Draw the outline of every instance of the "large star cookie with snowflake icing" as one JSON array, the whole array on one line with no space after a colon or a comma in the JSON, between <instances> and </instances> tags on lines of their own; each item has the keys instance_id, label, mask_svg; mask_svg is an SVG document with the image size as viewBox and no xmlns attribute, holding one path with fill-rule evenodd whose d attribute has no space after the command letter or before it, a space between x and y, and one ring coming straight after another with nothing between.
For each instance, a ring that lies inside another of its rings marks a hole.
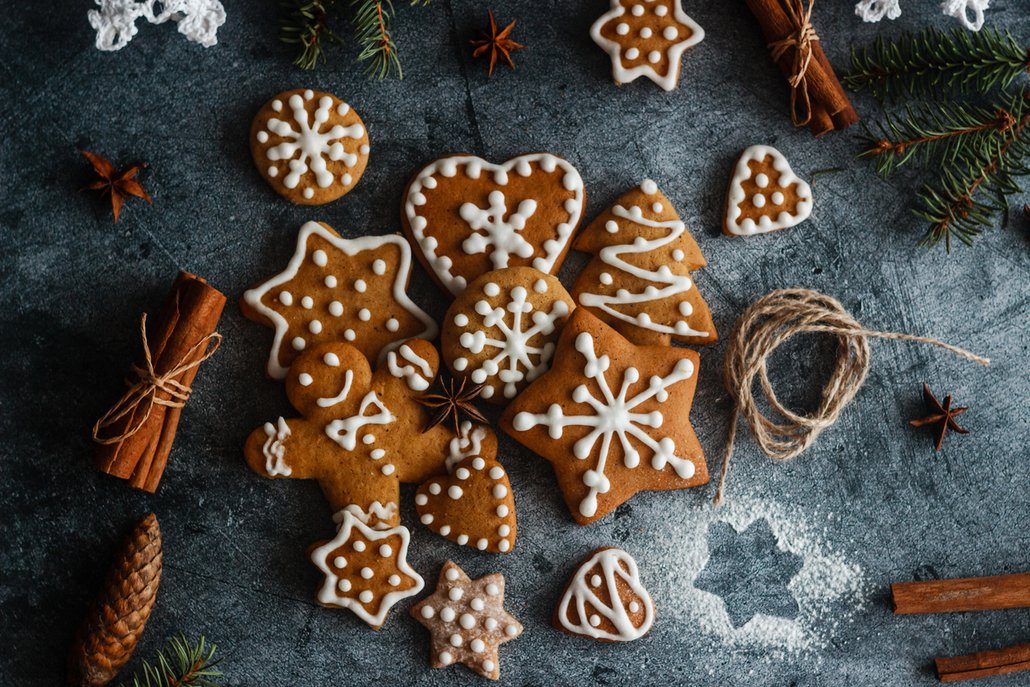
<instances>
[{"instance_id":1,"label":"large star cookie with snowflake icing","mask_svg":"<svg viewBox=\"0 0 1030 687\"><path fill-rule=\"evenodd\" d=\"M358 183L367 163L370 149L367 132L360 117L350 106L333 95L318 91L298 89L280 93L261 107L253 121L250 134L252 156L259 172L276 192L295 203L307 205L317 205L329 202L346 194Z\"/></svg>"},{"instance_id":2,"label":"large star cookie with snowflake icing","mask_svg":"<svg viewBox=\"0 0 1030 687\"><path fill-rule=\"evenodd\" d=\"M309 222L301 227L293 255L284 271L258 286L245 292L241 300L241 308L246 316L274 328L274 337L267 367L268 375L275 379L283 379L294 359L304 350L327 341L348 341L374 362L405 339L413 337L432 339L437 335L437 324L408 297L406 290L411 268L410 245L399 235L369 236L356 239L343 239L325 223Z\"/></svg>"},{"instance_id":3,"label":"large star cookie with snowflake icing","mask_svg":"<svg viewBox=\"0 0 1030 687\"><path fill-rule=\"evenodd\" d=\"M561 327L576 305L557 278L529 267L515 267L486 273L474 281L457 297L448 310L442 326L441 351L448 366L456 375L468 378L473 384L484 385L481 396L492 403L505 404L548 368Z\"/></svg>"},{"instance_id":4,"label":"large star cookie with snowflake icing","mask_svg":"<svg viewBox=\"0 0 1030 687\"><path fill-rule=\"evenodd\" d=\"M550 370L523 391L507 408L501 420L502 427L519 442L551 462L568 507L577 523L588 524L606 515L639 491L681 489L706 484L709 478L702 451L688 417L697 379L699 355L687 349L635 346L583 308L577 308L563 329Z\"/></svg>"},{"instance_id":5,"label":"large star cookie with snowflake icing","mask_svg":"<svg viewBox=\"0 0 1030 687\"><path fill-rule=\"evenodd\" d=\"M667 91L673 90L678 82L681 58L684 51L702 41L705 35L703 29L683 11L681 0L611 0L611 8L591 26L591 38L611 56L613 81L618 85L630 82L642 76L650 79Z\"/></svg>"},{"instance_id":6,"label":"large star cookie with snowflake icing","mask_svg":"<svg viewBox=\"0 0 1030 687\"><path fill-rule=\"evenodd\" d=\"M509 267L529 266L546 273L556 273L569 248L571 239L581 220L585 201L585 189L578 171L567 161L546 152L516 157L502 164L493 164L475 156L459 155L440 158L420 170L409 183L402 205L402 219L405 229L422 261L441 286L454 295L461 293L469 282L485 272Z\"/></svg>"}]
</instances>

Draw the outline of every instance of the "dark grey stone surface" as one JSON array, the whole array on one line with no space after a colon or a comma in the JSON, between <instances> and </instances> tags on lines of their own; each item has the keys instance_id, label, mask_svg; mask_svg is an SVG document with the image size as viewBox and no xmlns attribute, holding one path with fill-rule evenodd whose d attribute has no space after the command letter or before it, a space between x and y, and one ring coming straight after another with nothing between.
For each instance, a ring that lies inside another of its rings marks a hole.
<instances>
[{"instance_id":1,"label":"dark grey stone surface","mask_svg":"<svg viewBox=\"0 0 1030 687\"><path fill-rule=\"evenodd\" d=\"M485 20L486 6L467 0L438 0L424 9L399 4L395 35L403 50L405 80L366 81L352 63L353 44L335 51L330 63L309 74L295 69L277 40L274 4L225 0L229 19L211 50L187 43L171 26L141 25L138 37L120 53L99 54L85 16L89 3L0 2L0 295L0 513L0 677L18 687L59 684L70 637L122 536L140 514L156 510L164 533L166 564L157 607L140 648L148 656L173 632L203 633L224 650L228 685L466 685L480 680L463 668L432 672L427 665L428 636L400 607L377 633L346 612L319 608L312 597L319 578L302 553L307 544L332 534L326 508L315 484L266 481L248 471L240 455L244 437L259 423L289 410L280 386L261 374L271 335L229 306L221 326L226 344L203 368L158 495L135 493L92 469L88 428L118 394L127 363L137 355L137 315L156 307L179 268L203 274L231 297L283 266L301 222L324 219L347 236L396 231L401 188L422 162L446 152L473 152L498 161L523 151L550 150L576 163L588 186L589 217L645 175L656 180L680 210L710 262L696 279L724 337L745 305L772 288L802 285L836 296L869 327L930 334L991 356L987 369L923 346L876 341L870 380L836 425L803 457L785 466L768 461L741 435L729 497L765 500L815 527L823 546L862 569L867 602L849 601L835 611L843 621L813 628L826 642L818 651L782 657L761 648L726 648L700 625L685 602L683 561L708 544L685 524L708 517L713 487L640 497L587 529L573 524L545 464L505 438L501 449L519 504L519 542L513 554L501 558L459 548L414 525L412 563L432 583L443 560L451 557L474 576L499 569L508 577L508 607L527 627L523 637L501 649L504 685L660 684L723 685L929 685L929 658L1030 640L1030 610L907 619L891 617L885 589L893 580L1004 573L1028 568L1030 513L1028 375L1028 227L1020 217L950 256L914 245L922 227L907 211L914 186L908 173L884 182L859 160L851 133L816 139L788 124L784 81L767 58L755 24L737 1L691 0L687 8L709 36L686 56L681 87L670 95L643 81L618 89L609 81L608 58L588 39L588 26L607 3L551 0L497 2L498 19L519 18L518 72L501 67L489 81L482 63L470 63L466 40ZM373 142L372 162L354 193L322 208L295 207L275 196L252 167L245 134L256 107L279 90L305 85L338 93L363 115ZM562 585L582 552L610 543L634 552L660 609L652 634L628 646L600 645L554 632L548 622ZM742 147L760 141L781 147L802 177L833 166L846 170L817 179L813 220L775 236L733 241L720 235L721 205L732 160ZM905 28L950 25L933 0L908 0L897 22L863 26L848 0L822 1L814 13L831 61L843 65L850 47ZM103 202L76 190L89 176L76 146L99 151L121 164L140 158L152 164L144 179L155 206L132 201L115 227ZM729 403L719 378L724 344L704 348L693 421L714 471L726 437ZM972 434L949 437L940 455L906 421L923 410L918 390L923 381L973 407L963 418ZM789 403L812 405L830 347L807 341L778 353L776 381ZM1030 43L1030 1L994 0L988 19ZM411 282L415 299L439 317L445 301L420 269ZM749 567L723 563L707 570L707 587L734 591L733 573ZM732 594L735 615L789 608L758 591L751 612L740 593ZM768 542L735 549L755 570L767 564ZM874 116L876 103L857 98L861 113ZM571 279L583 259L574 257L561 274ZM407 489L404 521L415 523ZM1015 675L990 685L1028 684Z\"/></svg>"}]
</instances>

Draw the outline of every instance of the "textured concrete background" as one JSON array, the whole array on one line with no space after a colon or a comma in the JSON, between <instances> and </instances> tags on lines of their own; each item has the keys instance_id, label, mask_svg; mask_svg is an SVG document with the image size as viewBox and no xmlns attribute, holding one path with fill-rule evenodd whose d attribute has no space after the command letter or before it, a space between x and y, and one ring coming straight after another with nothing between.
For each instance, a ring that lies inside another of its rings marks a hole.
<instances>
[{"instance_id":1,"label":"textured concrete background","mask_svg":"<svg viewBox=\"0 0 1030 687\"><path fill-rule=\"evenodd\" d=\"M321 218L348 236L397 231L399 198L407 177L424 161L447 152L471 152L499 161L524 151L549 150L576 163L588 186L588 218L644 176L654 178L677 206L710 262L696 279L724 337L746 304L775 287L808 286L836 296L869 327L930 334L989 355L995 363L985 369L928 347L875 341L872 375L856 401L811 451L787 466L768 461L742 435L729 497L765 500L819 531L824 546L861 568L868 600L833 611L847 621L815 628L826 648L785 658L760 648L725 648L692 615L679 562L704 557L708 542L685 524L709 517L713 488L636 497L627 508L585 529L572 524L545 463L503 438L502 452L518 501L519 539L513 555L493 557L450 544L415 525L411 561L431 584L446 557L475 575L500 570L508 577L508 608L527 626L524 636L502 648L503 684L882 685L931 685L930 657L1030 641L1030 610L907 619L890 616L885 589L894 580L1013 572L1028 567L1030 488L1028 476L1028 228L1021 216L950 256L915 246L922 227L907 211L914 186L907 173L885 182L858 160L852 133L816 139L788 124L784 81L766 57L755 23L735 0L691 0L687 8L709 36L686 56L680 89L668 95L644 81L619 89L610 83L608 57L588 39L588 26L607 4L599 0L496 2L499 19L518 18L518 72L500 67L491 80L469 57L466 40L485 21L486 5L468 0L438 0L425 8L399 6L395 34L403 52L405 80L366 81L352 63L353 44L334 51L330 63L309 74L293 68L278 41L274 4L224 0L229 18L211 50L188 43L172 27L141 24L138 37L120 53L100 54L86 20L88 2L24 3L0 0L5 24L0 29L0 437L0 673L8 686L58 685L70 636L121 538L135 519L153 508L164 531L166 573L139 655L149 656L173 632L204 633L225 652L226 685L473 684L480 680L466 669L429 670L427 635L400 607L377 633L346 612L319 608L312 599L319 577L303 555L304 545L332 534L327 511L315 484L265 481L248 471L240 455L244 437L258 423L289 411L281 386L261 374L271 334L228 307L221 326L226 344L201 372L158 495L135 493L92 469L88 428L120 392L122 375L137 352L138 313L156 308L178 269L194 270L235 299L245 288L282 268L301 222ZM273 93L301 85L333 91L360 111L374 147L365 177L350 196L321 208L294 207L271 192L252 167L245 134L254 111ZM550 630L549 618L561 586L582 552L613 542L635 553L660 610L650 636L626 646L600 645ZM801 176L836 166L846 170L817 178L812 221L776 236L728 240L719 231L725 185L734 156L758 141L780 146ZM793 603L756 585L741 592L740 576L783 582L765 569L772 545L730 546L722 525L712 530L713 548L737 553L705 570L704 587L726 592L734 618L761 612L790 615ZM851 46L926 23L949 27L935 0L906 0L900 21L863 26L847 0L819 2L814 16L832 62L844 66ZM97 150L120 164L146 158L154 207L132 201L116 227L102 202L77 190L89 177L75 147ZM693 421L714 470L728 430L728 402L719 377L724 346L705 347ZM789 403L812 406L830 346L806 340L776 355L776 381ZM970 436L951 436L936 456L928 436L905 425L923 410L918 390L923 381L972 408L964 417ZM994 0L988 19L1030 44L1030 1ZM420 270L411 283L415 299L437 316L445 301ZM855 103L866 117L877 113L876 103L861 97ZM773 554L789 578L798 561ZM576 257L561 274L569 280L582 262ZM407 490L403 518L415 522ZM1017 675L990 684L1028 684Z\"/></svg>"}]
</instances>

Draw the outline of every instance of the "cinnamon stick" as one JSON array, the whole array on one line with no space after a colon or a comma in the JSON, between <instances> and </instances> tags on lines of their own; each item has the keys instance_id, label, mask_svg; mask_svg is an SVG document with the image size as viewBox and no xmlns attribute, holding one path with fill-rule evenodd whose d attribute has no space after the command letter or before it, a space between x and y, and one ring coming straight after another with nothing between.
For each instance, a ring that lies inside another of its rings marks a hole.
<instances>
[{"instance_id":1,"label":"cinnamon stick","mask_svg":"<svg viewBox=\"0 0 1030 687\"><path fill-rule=\"evenodd\" d=\"M1030 607L1030 572L997 576L898 583L890 585L896 614L938 613L1006 609Z\"/></svg>"},{"instance_id":2,"label":"cinnamon stick","mask_svg":"<svg viewBox=\"0 0 1030 687\"><path fill-rule=\"evenodd\" d=\"M859 118L827 58L819 40L814 40L810 43L812 51L812 58L805 72L806 81L811 107L810 129L817 137L831 131L844 129L857 122ZM757 20L767 44L772 44L796 35L801 28L789 15L784 4L787 0L744 0L748 8ZM788 81L794 76L794 59L797 49L793 47L784 51L776 62Z\"/></svg>"},{"instance_id":3,"label":"cinnamon stick","mask_svg":"<svg viewBox=\"0 0 1030 687\"><path fill-rule=\"evenodd\" d=\"M1007 674L1030 670L1030 644L1022 644L1000 649L985 651L954 657L943 657L935 659L935 663L938 679L943 682L951 682Z\"/></svg>"},{"instance_id":4,"label":"cinnamon stick","mask_svg":"<svg viewBox=\"0 0 1030 687\"><path fill-rule=\"evenodd\" d=\"M101 471L129 481L131 486L153 493L157 488L173 443L182 409L180 400L165 388L157 388L153 394L153 402L146 398L121 417L94 430L94 437L97 441L96 464ZM187 389L191 387L199 368L195 363L209 353L205 340L213 335L227 298L198 276L182 271L177 277L158 315L146 325L146 339L155 375L161 376L181 367L187 367L171 382ZM136 369L146 370L146 355L137 363Z\"/></svg>"}]
</instances>

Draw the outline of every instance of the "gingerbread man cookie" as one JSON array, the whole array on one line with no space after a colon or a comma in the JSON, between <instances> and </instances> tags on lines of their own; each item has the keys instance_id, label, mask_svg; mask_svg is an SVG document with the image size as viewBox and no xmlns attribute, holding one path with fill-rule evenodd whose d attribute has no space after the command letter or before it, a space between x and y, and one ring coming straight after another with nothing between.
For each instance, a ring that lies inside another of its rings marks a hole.
<instances>
[{"instance_id":1,"label":"gingerbread man cookie","mask_svg":"<svg viewBox=\"0 0 1030 687\"><path fill-rule=\"evenodd\" d=\"M618 86L643 76L648 78L667 91L673 90L678 82L681 58L684 51L702 41L705 35L703 29L683 11L681 0L611 0L611 9L595 21L591 28L591 37L611 58L613 79Z\"/></svg>"},{"instance_id":2,"label":"gingerbread man cookie","mask_svg":"<svg viewBox=\"0 0 1030 687\"><path fill-rule=\"evenodd\" d=\"M557 278L529 267L515 267L486 273L475 280L455 299L444 318L441 339L441 351L448 366L455 374L469 378L473 384L484 384L481 397L493 403L505 404L548 368L560 328L574 307L574 302Z\"/></svg>"},{"instance_id":3,"label":"gingerbread man cookie","mask_svg":"<svg viewBox=\"0 0 1030 687\"><path fill-rule=\"evenodd\" d=\"M626 642L641 638L650 630L655 618L655 608L652 598L641 582L637 562L622 549L607 547L592 551L579 566L567 586L553 617L555 627L567 633L607 642Z\"/></svg>"},{"instance_id":4,"label":"gingerbread man cookie","mask_svg":"<svg viewBox=\"0 0 1030 687\"><path fill-rule=\"evenodd\" d=\"M463 427L466 437L455 437L453 431L441 425L423 433L429 412L415 400L429 387L439 369L439 354L430 342L413 338L387 354L386 359L373 373L365 356L355 347L344 342L326 343L306 351L295 361L285 382L287 397L302 417L272 421L251 433L243 450L250 468L268 478L316 479L339 520L345 510L372 526L383 523L392 527L398 523L399 483L419 483L444 472L448 461L455 463L471 454L492 460L496 454L496 437L489 428L468 423Z\"/></svg>"},{"instance_id":5,"label":"gingerbread man cookie","mask_svg":"<svg viewBox=\"0 0 1030 687\"><path fill-rule=\"evenodd\" d=\"M440 158L420 170L409 183L402 204L402 219L405 229L422 261L441 286L457 296L470 281L487 271L518 266L531 266L545 273L555 273L559 268L581 219L585 200L585 189L578 171L568 162L551 154L540 153L520 156L501 164L493 164L475 156L459 155Z\"/></svg>"},{"instance_id":6,"label":"gingerbread man cookie","mask_svg":"<svg viewBox=\"0 0 1030 687\"><path fill-rule=\"evenodd\" d=\"M448 560L441 571L436 591L411 609L411 615L430 631L432 638L431 663L435 669L462 663L481 675L496 681L500 675L498 646L519 637L523 629L520 623L504 609L504 576L497 572L472 581L458 565Z\"/></svg>"},{"instance_id":7,"label":"gingerbread man cookie","mask_svg":"<svg viewBox=\"0 0 1030 687\"><path fill-rule=\"evenodd\" d=\"M707 264L701 251L669 200L652 180L644 180L639 186L623 194L577 236L574 248L596 256L581 273L572 290L577 302L638 345L670 345L673 339L690 344L709 343L717 338L710 311L689 273Z\"/></svg>"},{"instance_id":8,"label":"gingerbread man cookie","mask_svg":"<svg viewBox=\"0 0 1030 687\"><path fill-rule=\"evenodd\" d=\"M295 251L285 270L262 284L245 292L241 300L241 309L246 316L275 330L267 371L273 379L283 379L294 359L304 350L327 341L349 341L371 360L379 360L384 352L396 348L401 341L413 337L432 339L438 332L436 322L410 300L406 292L411 266L410 246L401 236L391 235L343 239L325 223L307 222L300 228Z\"/></svg>"},{"instance_id":9,"label":"gingerbread man cookie","mask_svg":"<svg viewBox=\"0 0 1030 687\"><path fill-rule=\"evenodd\" d=\"M250 136L252 156L259 172L276 192L295 203L307 205L318 205L332 201L348 193L362 176L369 156L369 139L362 120L352 108L331 94L310 90L299 89L280 93L262 107L253 120Z\"/></svg>"},{"instance_id":10,"label":"gingerbread man cookie","mask_svg":"<svg viewBox=\"0 0 1030 687\"><path fill-rule=\"evenodd\" d=\"M689 349L635 346L583 308L578 308L563 329L550 370L523 391L506 409L500 424L513 438L551 462L568 507L577 523L588 524L606 515L638 491L682 489L705 484L709 478L703 454L688 417L697 379L698 355Z\"/></svg>"},{"instance_id":11,"label":"gingerbread man cookie","mask_svg":"<svg viewBox=\"0 0 1030 687\"><path fill-rule=\"evenodd\" d=\"M729 187L723 232L731 236L747 236L775 231L795 226L810 217L813 205L812 194L809 184L797 177L781 152L769 146L755 145L744 150L737 162Z\"/></svg>"}]
</instances>

